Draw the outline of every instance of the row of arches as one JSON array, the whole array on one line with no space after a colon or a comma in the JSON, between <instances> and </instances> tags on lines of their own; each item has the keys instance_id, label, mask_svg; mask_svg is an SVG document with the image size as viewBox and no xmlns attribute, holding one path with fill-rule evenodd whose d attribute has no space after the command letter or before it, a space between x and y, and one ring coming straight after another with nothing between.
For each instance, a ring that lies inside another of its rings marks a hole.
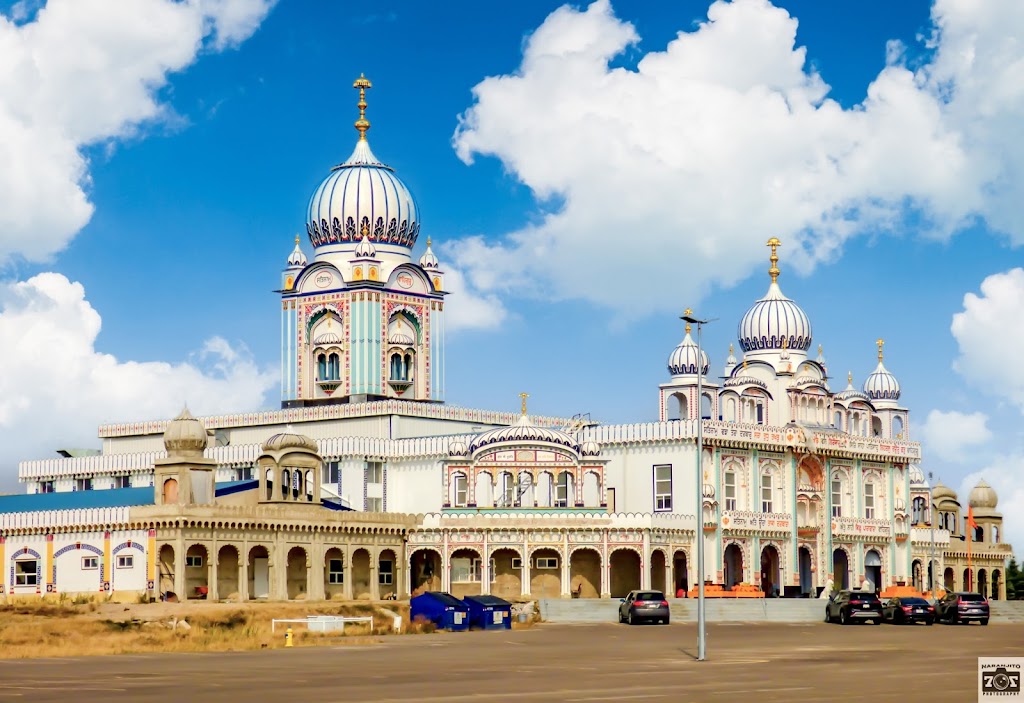
<instances>
[{"instance_id":1,"label":"row of arches","mask_svg":"<svg viewBox=\"0 0 1024 703\"><path fill-rule=\"evenodd\" d=\"M277 472L274 468L267 468L265 472L265 494L266 500L283 500L295 502L313 502L319 500L319 496L314 494L316 487L314 471L310 469L305 470L295 467L285 467L280 470L280 483L275 487L275 476Z\"/></svg>"},{"instance_id":2,"label":"row of arches","mask_svg":"<svg viewBox=\"0 0 1024 703\"><path fill-rule=\"evenodd\" d=\"M971 568L964 568L959 574L957 569L948 566L943 569L941 587L948 591L973 591L993 600L998 600L1004 596L1005 585L1003 581L1003 575L1000 569L975 568L973 574ZM915 589L921 591L930 590L932 586L932 566L919 559L915 559L912 564L912 583Z\"/></svg>"},{"instance_id":3,"label":"row of arches","mask_svg":"<svg viewBox=\"0 0 1024 703\"><path fill-rule=\"evenodd\" d=\"M578 484L580 471L567 470L556 473L549 471L532 472L526 471L501 471L492 476L491 471L478 471L475 475L475 482L471 485L467 472L457 470L451 474L448 487L447 506L454 507L504 508L513 507L542 507L554 508L577 507L600 507L602 503L601 475L595 470L582 471L582 484Z\"/></svg>"}]
</instances>

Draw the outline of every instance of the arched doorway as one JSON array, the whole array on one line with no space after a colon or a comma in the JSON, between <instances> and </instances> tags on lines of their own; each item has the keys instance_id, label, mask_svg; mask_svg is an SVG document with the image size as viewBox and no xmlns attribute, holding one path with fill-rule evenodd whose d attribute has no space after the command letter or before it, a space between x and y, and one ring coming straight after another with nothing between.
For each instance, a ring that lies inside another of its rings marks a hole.
<instances>
[{"instance_id":1,"label":"arched doorway","mask_svg":"<svg viewBox=\"0 0 1024 703\"><path fill-rule=\"evenodd\" d=\"M482 593L482 567L480 559L480 553L474 549L462 548L453 552L450 561L450 593L457 598L462 598L469 595L478 595Z\"/></svg>"},{"instance_id":2,"label":"arched doorway","mask_svg":"<svg viewBox=\"0 0 1024 703\"><path fill-rule=\"evenodd\" d=\"M912 563L912 584L914 589L919 592L924 591L923 579L923 568L920 560L914 560Z\"/></svg>"},{"instance_id":3,"label":"arched doorway","mask_svg":"<svg viewBox=\"0 0 1024 703\"><path fill-rule=\"evenodd\" d=\"M738 545L734 544L727 545L724 555L724 566L725 586L729 588L743 582L743 556L742 551Z\"/></svg>"},{"instance_id":4,"label":"arched doorway","mask_svg":"<svg viewBox=\"0 0 1024 703\"><path fill-rule=\"evenodd\" d=\"M384 599L388 599L397 597L397 556L394 550L388 549L383 549L378 556L378 572L377 576L378 584L378 597Z\"/></svg>"},{"instance_id":5,"label":"arched doorway","mask_svg":"<svg viewBox=\"0 0 1024 703\"><path fill-rule=\"evenodd\" d=\"M865 557L865 579L870 582L865 590L870 590L876 592L880 591L882 587L882 564L880 555L876 550L872 549L866 552Z\"/></svg>"},{"instance_id":6,"label":"arched doorway","mask_svg":"<svg viewBox=\"0 0 1024 703\"><path fill-rule=\"evenodd\" d=\"M947 591L955 591L955 578L953 569L951 567L947 567L944 571L943 579L944 585L944 589Z\"/></svg>"},{"instance_id":7,"label":"arched doorway","mask_svg":"<svg viewBox=\"0 0 1024 703\"><path fill-rule=\"evenodd\" d=\"M799 574L801 594L805 597L812 597L813 581L812 565L813 563L811 551L807 546L801 546L799 550Z\"/></svg>"},{"instance_id":8,"label":"arched doorway","mask_svg":"<svg viewBox=\"0 0 1024 703\"><path fill-rule=\"evenodd\" d=\"M570 588L574 597L587 598L596 598L600 596L601 578L601 555L595 550L584 547L573 552L570 557Z\"/></svg>"},{"instance_id":9,"label":"arched doorway","mask_svg":"<svg viewBox=\"0 0 1024 703\"><path fill-rule=\"evenodd\" d=\"M662 550L658 549L651 552L650 565L650 581L652 589L665 593L667 597L671 597L675 594L666 589L666 561L665 554Z\"/></svg>"},{"instance_id":10,"label":"arched doorway","mask_svg":"<svg viewBox=\"0 0 1024 703\"><path fill-rule=\"evenodd\" d=\"M977 590L983 597L988 598L988 588L987 573L985 569L979 569L978 571L977 580L978 586Z\"/></svg>"},{"instance_id":11,"label":"arched doorway","mask_svg":"<svg viewBox=\"0 0 1024 703\"><path fill-rule=\"evenodd\" d=\"M268 549L261 545L251 547L249 554L249 599L267 599L270 595L270 569Z\"/></svg>"},{"instance_id":12,"label":"arched doorway","mask_svg":"<svg viewBox=\"0 0 1024 703\"><path fill-rule=\"evenodd\" d=\"M501 548L492 552L490 562L492 566L490 593L495 596L507 599L519 598L522 593L522 579L521 556L517 550L509 548Z\"/></svg>"},{"instance_id":13,"label":"arched doorway","mask_svg":"<svg viewBox=\"0 0 1024 703\"><path fill-rule=\"evenodd\" d=\"M530 589L531 596L535 598L558 598L561 594L561 574L562 560L559 552L553 549L547 548L534 551L529 561ZM596 590L592 593L583 597L596 597ZM584 589L584 593L590 593L588 589Z\"/></svg>"},{"instance_id":14,"label":"arched doorway","mask_svg":"<svg viewBox=\"0 0 1024 703\"><path fill-rule=\"evenodd\" d=\"M681 589L685 595L690 588L687 567L687 554L682 550L676 550L673 555L673 582L677 594Z\"/></svg>"},{"instance_id":15,"label":"arched doorway","mask_svg":"<svg viewBox=\"0 0 1024 703\"><path fill-rule=\"evenodd\" d=\"M174 590L175 566L175 553L174 548L170 545L164 545L159 549L158 559L159 581L159 591L162 598L166 598L168 594L173 594Z\"/></svg>"},{"instance_id":16,"label":"arched doorway","mask_svg":"<svg viewBox=\"0 0 1024 703\"><path fill-rule=\"evenodd\" d=\"M287 557L287 581L286 586L288 600L306 599L308 591L307 574L308 574L306 549L296 546L289 550Z\"/></svg>"},{"instance_id":17,"label":"arched doorway","mask_svg":"<svg viewBox=\"0 0 1024 703\"><path fill-rule=\"evenodd\" d=\"M833 588L836 590L842 590L849 589L849 561L848 556L845 550L838 548L833 551Z\"/></svg>"},{"instance_id":18,"label":"arched doorway","mask_svg":"<svg viewBox=\"0 0 1024 703\"><path fill-rule=\"evenodd\" d=\"M178 503L178 481L174 478L167 478L164 482L162 489L162 502L166 505L173 505Z\"/></svg>"},{"instance_id":19,"label":"arched doorway","mask_svg":"<svg viewBox=\"0 0 1024 703\"><path fill-rule=\"evenodd\" d=\"M209 555L206 547L199 544L193 544L186 550L185 565L185 598L196 598L203 599L207 598L209 590ZM183 594L179 594L180 599Z\"/></svg>"},{"instance_id":20,"label":"arched doorway","mask_svg":"<svg viewBox=\"0 0 1024 703\"><path fill-rule=\"evenodd\" d=\"M962 586L963 590L969 592L974 590L975 585L972 573L970 568L965 568L963 573L963 577Z\"/></svg>"},{"instance_id":21,"label":"arched doorway","mask_svg":"<svg viewBox=\"0 0 1024 703\"><path fill-rule=\"evenodd\" d=\"M239 583L240 563L238 549L232 545L224 545L218 550L217 587L218 591L217 596L221 599L237 599L239 595Z\"/></svg>"},{"instance_id":22,"label":"arched doorway","mask_svg":"<svg viewBox=\"0 0 1024 703\"><path fill-rule=\"evenodd\" d=\"M1001 575L999 570L993 570L992 575L991 594L990 598L997 601L1000 597Z\"/></svg>"},{"instance_id":23,"label":"arched doorway","mask_svg":"<svg viewBox=\"0 0 1024 703\"><path fill-rule=\"evenodd\" d=\"M773 597L781 594L780 563L778 550L772 545L767 545L762 549L760 561L760 567L761 589L768 597Z\"/></svg>"},{"instance_id":24,"label":"arched doorway","mask_svg":"<svg viewBox=\"0 0 1024 703\"><path fill-rule=\"evenodd\" d=\"M352 580L353 582L352 597L356 599L365 599L367 600L371 598L370 580L370 555L368 550L363 547L354 551L352 555Z\"/></svg>"},{"instance_id":25,"label":"arched doorway","mask_svg":"<svg viewBox=\"0 0 1024 703\"><path fill-rule=\"evenodd\" d=\"M610 594L612 598L621 598L626 596L630 591L640 589L642 567L640 555L634 550L626 548L622 548L612 551L610 558Z\"/></svg>"},{"instance_id":26,"label":"arched doorway","mask_svg":"<svg viewBox=\"0 0 1024 703\"><path fill-rule=\"evenodd\" d=\"M441 555L431 549L419 549L413 553L410 560L412 589L415 595L428 591L442 591L442 574Z\"/></svg>"}]
</instances>

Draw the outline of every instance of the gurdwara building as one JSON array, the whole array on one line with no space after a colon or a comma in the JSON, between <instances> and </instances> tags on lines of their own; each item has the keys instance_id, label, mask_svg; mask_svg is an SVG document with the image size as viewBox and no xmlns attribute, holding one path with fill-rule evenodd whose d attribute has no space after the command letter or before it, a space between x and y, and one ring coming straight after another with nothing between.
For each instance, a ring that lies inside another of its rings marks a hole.
<instances>
[{"instance_id":1,"label":"gurdwara building","mask_svg":"<svg viewBox=\"0 0 1024 703\"><path fill-rule=\"evenodd\" d=\"M657 420L607 426L583 416L560 418L528 415L525 393L518 413L455 407L444 403L445 273L427 238L422 256L413 259L424 226L415 199L395 171L376 157L367 140L366 79L360 77L356 149L312 191L305 227L314 254L308 259L298 239L280 275L281 409L195 418L186 409L175 420L133 420L99 427L100 450L20 463L19 476L26 494L0 498L0 563L6 566L0 589L4 594L97 593L245 600L403 597L424 589L521 598L616 598L637 587L687 592L702 577L715 591L812 598L832 588L906 586L927 590L933 564L939 588L980 590L994 598L1004 598L1003 572L1011 549L1000 541L1002 521L994 491L982 482L968 497L974 521L970 526L954 491L927 483L898 380L885 366L879 339L877 366L858 389L852 381L836 392L821 350L812 358L812 324L803 309L781 291L778 240L771 239L767 291L738 319L739 358L731 350L720 377L686 325L683 338L667 359L668 380L657 389ZM703 570L695 563L698 539L705 543Z\"/></svg>"}]
</instances>

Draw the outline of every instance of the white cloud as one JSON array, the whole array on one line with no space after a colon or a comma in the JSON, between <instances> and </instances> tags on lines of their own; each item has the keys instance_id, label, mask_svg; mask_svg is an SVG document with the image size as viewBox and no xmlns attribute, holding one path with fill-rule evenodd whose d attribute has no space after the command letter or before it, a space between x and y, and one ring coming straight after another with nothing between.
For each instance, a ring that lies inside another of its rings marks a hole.
<instances>
[{"instance_id":1,"label":"white cloud","mask_svg":"<svg viewBox=\"0 0 1024 703\"><path fill-rule=\"evenodd\" d=\"M929 458L950 462L955 462L966 458L965 450L976 445L987 443L994 436L987 425L988 416L981 412L967 413L956 411L931 410L921 428L922 440L926 454Z\"/></svg>"},{"instance_id":2,"label":"white cloud","mask_svg":"<svg viewBox=\"0 0 1024 703\"><path fill-rule=\"evenodd\" d=\"M51 456L58 447L99 446L95 434L97 424L141 417L172 417L186 401L195 413L209 414L261 406L278 379L273 370L258 368L244 348L234 347L221 338L212 338L189 362L179 363L123 361L95 350L95 341L101 326L101 317L85 298L83 286L55 273L43 273L26 281L0 286L0 354L0 430L5 439L0 448L0 486L11 487L15 479L14 468L19 460Z\"/></svg>"},{"instance_id":3,"label":"white cloud","mask_svg":"<svg viewBox=\"0 0 1024 703\"><path fill-rule=\"evenodd\" d=\"M526 42L520 67L511 74L486 78L474 88L475 104L462 115L452 143L467 164L477 155L498 157L509 172L533 190L545 209L540 220L498 241L473 240L456 249L457 263L482 291L524 293L590 300L632 316L679 307L679 300L693 300L713 285L730 285L765 264L764 240L773 235L784 238L783 266L805 271L835 256L848 237L905 226L904 215L913 208L927 233L944 237L981 215L1010 223L1003 209L1023 189L1017 150L1024 149L1020 69L1024 45L1013 41L1024 31L1023 3L1005 0L976 11L977 3L939 1L934 9L936 61L915 73L899 63L905 53L898 46L879 47L891 60L872 82L862 103L847 110L826 97L829 87L807 64L805 48L795 46L797 21L765 0L715 2L696 31L682 32L663 50L643 54L635 71L609 67L610 61L640 41L634 26L616 17L607 0L598 0L583 11L564 6L551 14ZM956 61L957 52L976 45L973 62ZM1024 227L1010 222L1023 239Z\"/></svg>"},{"instance_id":4,"label":"white cloud","mask_svg":"<svg viewBox=\"0 0 1024 703\"><path fill-rule=\"evenodd\" d=\"M471 282L467 281L461 270L448 266L445 273L445 287L449 294L445 302L445 326L447 331L456 332L466 329L496 329L505 319L508 313L496 294L481 294Z\"/></svg>"},{"instance_id":5,"label":"white cloud","mask_svg":"<svg viewBox=\"0 0 1024 703\"><path fill-rule=\"evenodd\" d=\"M970 492L980 479L984 479L996 492L998 496L997 510L1004 516L1003 533L999 541L1013 545L1016 554L1024 557L1024 520L1019 519L1024 513L1024 483L1020 479L1021 472L1024 467L1024 454L1016 453L999 456L984 468L965 477L961 484L959 494L965 516Z\"/></svg>"},{"instance_id":6,"label":"white cloud","mask_svg":"<svg viewBox=\"0 0 1024 703\"><path fill-rule=\"evenodd\" d=\"M214 51L236 45L252 34L272 6L273 0L133 0L51 0L28 20L36 6L16 5L9 16L0 16L0 164L0 263L15 254L37 262L62 249L89 220L94 209L88 198L89 174L83 147L135 134L142 125L167 118L172 110L158 96L170 74L190 66L205 46Z\"/></svg>"},{"instance_id":7,"label":"white cloud","mask_svg":"<svg viewBox=\"0 0 1024 703\"><path fill-rule=\"evenodd\" d=\"M1010 400L1024 411L1024 367L1011 358L1014 350L1024 348L1024 317L1021 312L1024 308L1024 269L1016 268L1006 272L989 276L981 283L980 294L967 293L963 300L964 310L953 316L951 330L959 345L959 355L953 366L967 381L996 396Z\"/></svg>"}]
</instances>

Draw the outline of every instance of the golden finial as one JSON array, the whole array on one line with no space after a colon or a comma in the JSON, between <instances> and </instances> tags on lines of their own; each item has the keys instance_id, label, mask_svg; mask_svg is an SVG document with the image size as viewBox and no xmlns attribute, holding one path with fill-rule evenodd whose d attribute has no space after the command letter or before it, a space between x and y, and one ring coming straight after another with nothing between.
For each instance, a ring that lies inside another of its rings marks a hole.
<instances>
[{"instance_id":1,"label":"golden finial","mask_svg":"<svg viewBox=\"0 0 1024 703\"><path fill-rule=\"evenodd\" d=\"M428 234L427 244L427 248L430 248L432 244L432 240L430 236Z\"/></svg>"},{"instance_id":2,"label":"golden finial","mask_svg":"<svg viewBox=\"0 0 1024 703\"><path fill-rule=\"evenodd\" d=\"M529 394L524 392L519 394L519 396L521 399L521 412L523 416L527 415L527 399L529 396Z\"/></svg>"},{"instance_id":3,"label":"golden finial","mask_svg":"<svg viewBox=\"0 0 1024 703\"><path fill-rule=\"evenodd\" d=\"M730 343L729 348L729 353L731 357L734 353L734 347L733 343Z\"/></svg>"},{"instance_id":4,"label":"golden finial","mask_svg":"<svg viewBox=\"0 0 1024 703\"><path fill-rule=\"evenodd\" d=\"M852 371L849 371L848 374L848 384L851 385L852 385Z\"/></svg>"},{"instance_id":5,"label":"golden finial","mask_svg":"<svg viewBox=\"0 0 1024 703\"><path fill-rule=\"evenodd\" d=\"M788 337L783 337L782 340L782 349L785 350L788 348Z\"/></svg>"},{"instance_id":6,"label":"golden finial","mask_svg":"<svg viewBox=\"0 0 1024 703\"><path fill-rule=\"evenodd\" d=\"M361 233L362 237L368 237L370 231L369 228L368 223L364 222L362 225L361 229Z\"/></svg>"},{"instance_id":7,"label":"golden finial","mask_svg":"<svg viewBox=\"0 0 1024 703\"><path fill-rule=\"evenodd\" d=\"M781 242L777 237L772 237L767 242L767 246L771 247L771 254L770 258L771 264L769 271L773 284L777 282L780 271L777 265L779 258L777 254L777 248L781 246Z\"/></svg>"},{"instance_id":8,"label":"golden finial","mask_svg":"<svg viewBox=\"0 0 1024 703\"><path fill-rule=\"evenodd\" d=\"M823 347L820 343L818 346L818 355L821 356L823 352Z\"/></svg>"},{"instance_id":9,"label":"golden finial","mask_svg":"<svg viewBox=\"0 0 1024 703\"><path fill-rule=\"evenodd\" d=\"M373 86L371 82L361 73L360 77L353 82L353 87L359 89L359 102L356 104L360 111L359 118L354 124L355 128L359 131L361 142L366 140L365 133L371 127L370 123L365 117L365 112L367 105L365 98L365 91Z\"/></svg>"},{"instance_id":10,"label":"golden finial","mask_svg":"<svg viewBox=\"0 0 1024 703\"><path fill-rule=\"evenodd\" d=\"M694 313L691 308L686 308L684 311L684 316L690 316ZM685 326L685 333L690 335L691 330L691 326L688 321Z\"/></svg>"},{"instance_id":11,"label":"golden finial","mask_svg":"<svg viewBox=\"0 0 1024 703\"><path fill-rule=\"evenodd\" d=\"M742 364L743 369L746 370L747 368L747 359L748 358L744 357Z\"/></svg>"},{"instance_id":12,"label":"golden finial","mask_svg":"<svg viewBox=\"0 0 1024 703\"><path fill-rule=\"evenodd\" d=\"M876 342L878 349L878 359L881 364L883 357L883 353L884 339L879 338Z\"/></svg>"},{"instance_id":13,"label":"golden finial","mask_svg":"<svg viewBox=\"0 0 1024 703\"><path fill-rule=\"evenodd\" d=\"M298 245L299 245L300 241L300 238L298 234L296 234L295 239L295 244Z\"/></svg>"}]
</instances>

